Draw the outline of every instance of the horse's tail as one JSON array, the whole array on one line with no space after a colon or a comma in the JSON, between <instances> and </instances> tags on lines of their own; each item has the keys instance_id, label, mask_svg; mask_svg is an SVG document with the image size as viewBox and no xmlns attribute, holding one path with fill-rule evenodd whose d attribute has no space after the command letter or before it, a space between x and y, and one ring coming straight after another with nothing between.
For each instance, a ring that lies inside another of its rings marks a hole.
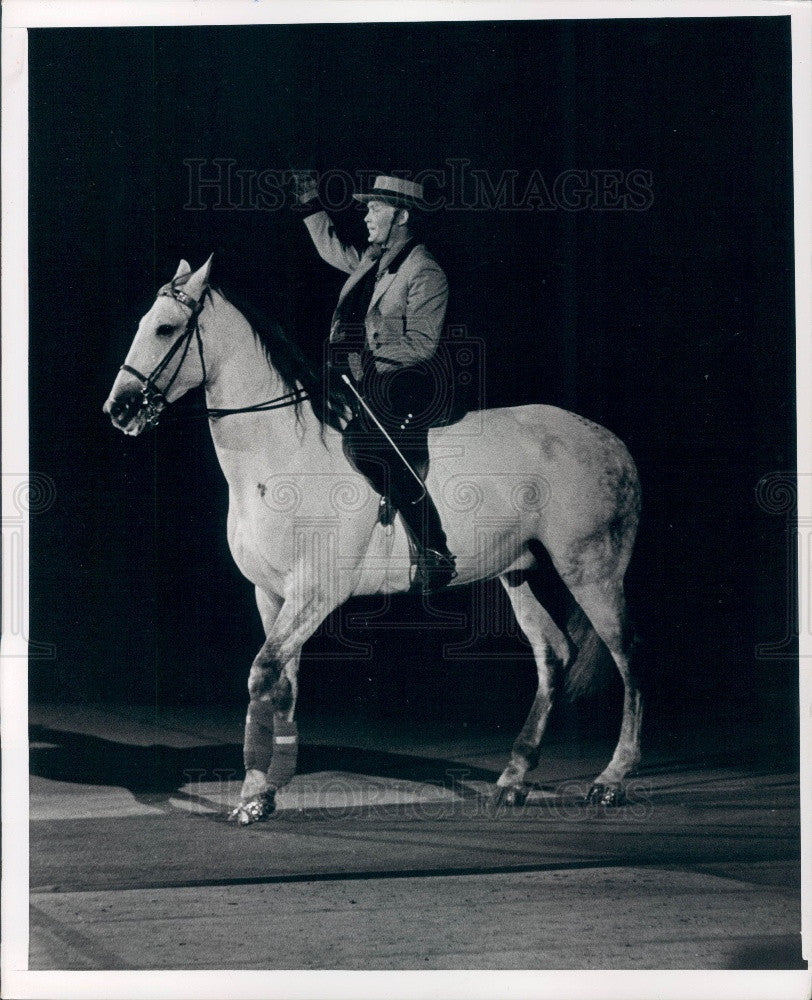
<instances>
[{"instance_id":1,"label":"horse's tail","mask_svg":"<svg viewBox=\"0 0 812 1000\"><path fill-rule=\"evenodd\" d=\"M610 679L612 662L606 647L595 631L586 615L578 604L573 600L567 617L566 632L571 641L577 648L577 655L566 671L565 682L565 695L573 701L607 687Z\"/></svg>"}]
</instances>

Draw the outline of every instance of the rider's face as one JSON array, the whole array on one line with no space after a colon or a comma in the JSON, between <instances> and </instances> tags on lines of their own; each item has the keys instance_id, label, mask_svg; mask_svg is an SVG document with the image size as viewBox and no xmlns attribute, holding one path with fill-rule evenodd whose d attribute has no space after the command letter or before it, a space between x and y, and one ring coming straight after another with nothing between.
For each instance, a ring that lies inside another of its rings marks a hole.
<instances>
[{"instance_id":1,"label":"rider's face","mask_svg":"<svg viewBox=\"0 0 812 1000\"><path fill-rule=\"evenodd\" d=\"M381 201L372 200L367 203L367 212L364 220L369 230L369 243L383 242L389 237L391 224L400 209Z\"/></svg>"}]
</instances>

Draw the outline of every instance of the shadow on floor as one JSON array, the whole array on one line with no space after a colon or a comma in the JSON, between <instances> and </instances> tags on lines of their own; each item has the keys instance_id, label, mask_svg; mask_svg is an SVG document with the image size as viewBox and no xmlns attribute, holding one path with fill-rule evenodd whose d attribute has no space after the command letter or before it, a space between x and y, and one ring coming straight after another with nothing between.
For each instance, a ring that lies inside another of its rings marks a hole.
<instances>
[{"instance_id":1,"label":"shadow on floor","mask_svg":"<svg viewBox=\"0 0 812 1000\"><path fill-rule=\"evenodd\" d=\"M801 937L797 936L777 936L755 943L749 944L738 951L731 960L727 967L732 970L807 970L808 964L802 957Z\"/></svg>"},{"instance_id":2,"label":"shadow on floor","mask_svg":"<svg viewBox=\"0 0 812 1000\"><path fill-rule=\"evenodd\" d=\"M30 774L52 780L95 785L106 785L126 788L135 795L170 794L191 781L223 780L230 777L241 779L244 772L241 745L231 744L203 745L179 749L160 744L141 746L117 742L94 736L33 725L30 729L30 738L33 743L54 744L49 747L32 747L30 753ZM462 766L450 760L392 753L346 746L302 745L299 752L297 774L305 774L323 771L335 771L443 785L451 785L451 771L459 775ZM465 764L466 779L494 782L499 772Z\"/></svg>"}]
</instances>

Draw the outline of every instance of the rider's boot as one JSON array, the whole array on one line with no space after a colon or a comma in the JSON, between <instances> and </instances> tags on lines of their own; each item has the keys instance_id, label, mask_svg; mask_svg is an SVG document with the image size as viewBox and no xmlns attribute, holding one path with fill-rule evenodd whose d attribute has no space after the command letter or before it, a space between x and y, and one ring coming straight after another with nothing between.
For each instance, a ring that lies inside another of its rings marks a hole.
<instances>
[{"instance_id":1,"label":"rider's boot","mask_svg":"<svg viewBox=\"0 0 812 1000\"><path fill-rule=\"evenodd\" d=\"M417 572L411 589L426 594L443 589L457 576L455 558L448 548L447 541L436 507L427 491L415 501L407 500L399 505L400 512L418 547Z\"/></svg>"}]
</instances>

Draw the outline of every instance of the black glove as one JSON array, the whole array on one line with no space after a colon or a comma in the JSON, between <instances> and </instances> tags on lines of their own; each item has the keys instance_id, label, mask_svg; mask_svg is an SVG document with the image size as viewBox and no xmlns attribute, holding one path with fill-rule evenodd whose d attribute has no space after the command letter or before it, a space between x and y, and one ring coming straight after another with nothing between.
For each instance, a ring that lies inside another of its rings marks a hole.
<instances>
[{"instance_id":1,"label":"black glove","mask_svg":"<svg viewBox=\"0 0 812 1000\"><path fill-rule=\"evenodd\" d=\"M291 173L295 203L294 208L301 210L312 209L318 200L319 191L317 174L314 170L300 169L291 169Z\"/></svg>"}]
</instances>

